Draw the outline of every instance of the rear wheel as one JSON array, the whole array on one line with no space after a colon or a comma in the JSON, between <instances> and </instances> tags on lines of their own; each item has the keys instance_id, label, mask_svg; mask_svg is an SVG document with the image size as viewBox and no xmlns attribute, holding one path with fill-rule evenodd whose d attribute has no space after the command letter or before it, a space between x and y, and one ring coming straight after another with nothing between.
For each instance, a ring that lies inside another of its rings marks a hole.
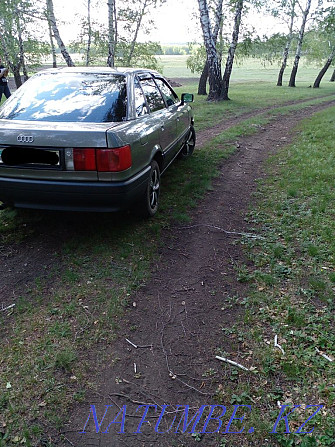
<instances>
[{"instance_id":1,"label":"rear wheel","mask_svg":"<svg viewBox=\"0 0 335 447\"><path fill-rule=\"evenodd\" d=\"M160 183L160 169L158 164L154 159L151 163L151 168L150 172L147 186L146 190L141 206L141 211L140 209L141 214L145 217L151 217L155 215L158 209L159 205Z\"/></svg>"},{"instance_id":2,"label":"rear wheel","mask_svg":"<svg viewBox=\"0 0 335 447\"><path fill-rule=\"evenodd\" d=\"M183 159L190 157L194 151L196 139L195 131L193 126L191 126L186 140L184 144L183 145L182 149L179 154L179 157Z\"/></svg>"}]
</instances>

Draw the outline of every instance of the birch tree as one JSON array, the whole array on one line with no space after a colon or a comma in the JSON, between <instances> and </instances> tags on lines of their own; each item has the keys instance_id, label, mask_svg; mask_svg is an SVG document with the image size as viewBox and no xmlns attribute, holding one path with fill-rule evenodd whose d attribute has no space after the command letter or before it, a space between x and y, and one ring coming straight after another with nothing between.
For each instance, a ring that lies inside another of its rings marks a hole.
<instances>
[{"instance_id":1,"label":"birch tree","mask_svg":"<svg viewBox=\"0 0 335 447\"><path fill-rule=\"evenodd\" d=\"M278 76L277 82L277 86L283 86L283 77L287 64L289 53L291 46L293 38L294 23L296 16L296 12L297 0L285 0L283 3L282 1L280 6L280 11L281 16L286 15L288 18L289 27L289 31L283 53L283 57L281 67Z\"/></svg>"},{"instance_id":2,"label":"birch tree","mask_svg":"<svg viewBox=\"0 0 335 447\"><path fill-rule=\"evenodd\" d=\"M208 98L209 101L215 101L220 100L221 94L222 81L221 74L221 65L216 48L216 44L213 33L210 20L208 7L207 0L198 0L200 19L201 26L203 35L204 43L206 50L208 68L209 88L210 86Z\"/></svg>"},{"instance_id":3,"label":"birch tree","mask_svg":"<svg viewBox=\"0 0 335 447\"><path fill-rule=\"evenodd\" d=\"M52 60L53 64L53 68L56 68L57 66L56 49L54 43L53 35L52 30L51 23L48 19L47 21L48 25L49 39L51 51Z\"/></svg>"},{"instance_id":4,"label":"birch tree","mask_svg":"<svg viewBox=\"0 0 335 447\"><path fill-rule=\"evenodd\" d=\"M320 71L313 84L313 88L319 88L322 80L324 76L333 62L335 57L335 7L330 7L325 10L320 12L319 26L318 30L321 35L324 45L330 48L330 52L326 61L326 62Z\"/></svg>"},{"instance_id":5,"label":"birch tree","mask_svg":"<svg viewBox=\"0 0 335 447\"><path fill-rule=\"evenodd\" d=\"M47 18L53 33L53 35L57 43L61 53L68 67L74 66L74 64L70 55L67 50L66 46L61 38L54 12L53 0L46 0L47 12Z\"/></svg>"},{"instance_id":6,"label":"birch tree","mask_svg":"<svg viewBox=\"0 0 335 447\"><path fill-rule=\"evenodd\" d=\"M88 35L87 39L86 58L86 66L90 66L89 65L91 61L91 57L90 52L91 54L92 33L91 13L91 0L87 0L87 26L88 30L87 31Z\"/></svg>"},{"instance_id":7,"label":"birch tree","mask_svg":"<svg viewBox=\"0 0 335 447\"><path fill-rule=\"evenodd\" d=\"M217 0L217 5L213 7L214 11L214 26L213 37L216 47L217 44L219 33L222 33L223 17L222 8L223 10L223 0ZM198 95L207 95L207 81L209 72L207 59L206 61L200 77L198 87ZM222 53L218 52L218 57L221 64Z\"/></svg>"},{"instance_id":8,"label":"birch tree","mask_svg":"<svg viewBox=\"0 0 335 447\"><path fill-rule=\"evenodd\" d=\"M331 65L335 57L335 46L334 46L325 64L319 73L313 84L313 88L319 88L320 86L321 81Z\"/></svg>"},{"instance_id":9,"label":"birch tree","mask_svg":"<svg viewBox=\"0 0 335 447\"><path fill-rule=\"evenodd\" d=\"M242 12L244 4L243 0L237 0L236 5L234 23L234 27L232 36L232 40L229 47L225 69L223 77L221 95L221 99L225 100L229 100L228 92L229 88L230 79L232 71L235 54L238 42L239 35L241 22Z\"/></svg>"},{"instance_id":10,"label":"birch tree","mask_svg":"<svg viewBox=\"0 0 335 447\"><path fill-rule=\"evenodd\" d=\"M301 27L299 32L298 43L292 70L289 82L289 87L295 87L296 85L296 77L301 56L303 40L304 40L305 30L308 16L310 12L311 4L312 0L307 0L306 5L304 10L299 1L298 3L299 7L302 13L302 22Z\"/></svg>"},{"instance_id":11,"label":"birch tree","mask_svg":"<svg viewBox=\"0 0 335 447\"><path fill-rule=\"evenodd\" d=\"M117 31L117 21L116 4L116 0L108 0L108 44L108 52L107 65L112 68L115 66L116 48L118 38Z\"/></svg>"}]
</instances>

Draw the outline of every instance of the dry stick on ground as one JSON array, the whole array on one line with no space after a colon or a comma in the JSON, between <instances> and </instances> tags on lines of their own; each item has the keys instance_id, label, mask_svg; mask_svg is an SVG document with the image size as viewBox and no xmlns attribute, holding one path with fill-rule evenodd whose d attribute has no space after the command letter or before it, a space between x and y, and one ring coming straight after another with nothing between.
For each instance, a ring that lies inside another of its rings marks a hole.
<instances>
[{"instance_id":1,"label":"dry stick on ground","mask_svg":"<svg viewBox=\"0 0 335 447\"><path fill-rule=\"evenodd\" d=\"M228 235L233 235L249 237L251 238L265 240L265 238L251 233L242 232L228 231L217 226L206 224L196 224L198 225L194 225L176 228L180 230L189 229L190 229L198 227L205 227L210 228L221 231Z\"/></svg>"},{"instance_id":2,"label":"dry stick on ground","mask_svg":"<svg viewBox=\"0 0 335 447\"><path fill-rule=\"evenodd\" d=\"M140 348L144 349L145 348L151 348L153 347L152 343L151 345L137 345L130 341L129 339L125 338L126 341L136 349Z\"/></svg>"},{"instance_id":3,"label":"dry stick on ground","mask_svg":"<svg viewBox=\"0 0 335 447\"><path fill-rule=\"evenodd\" d=\"M284 350L281 346L281 345L278 344L278 335L275 335L274 342L274 346L278 348L282 353L284 356L285 354Z\"/></svg>"},{"instance_id":4,"label":"dry stick on ground","mask_svg":"<svg viewBox=\"0 0 335 447\"><path fill-rule=\"evenodd\" d=\"M12 309L14 307L15 307L16 304L12 304L4 308L2 307L0 310L2 312L3 312L7 310Z\"/></svg>"},{"instance_id":5,"label":"dry stick on ground","mask_svg":"<svg viewBox=\"0 0 335 447\"><path fill-rule=\"evenodd\" d=\"M217 356L215 358L221 361L228 363L232 365L240 368L241 369L249 372L250 370L242 365L238 363L223 357Z\"/></svg>"}]
</instances>

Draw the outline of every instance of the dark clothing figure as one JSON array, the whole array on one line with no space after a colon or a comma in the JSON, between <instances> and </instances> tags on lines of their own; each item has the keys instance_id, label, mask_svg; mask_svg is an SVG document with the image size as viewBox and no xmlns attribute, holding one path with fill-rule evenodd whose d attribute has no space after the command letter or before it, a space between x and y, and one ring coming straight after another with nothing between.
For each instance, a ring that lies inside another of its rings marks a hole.
<instances>
[{"instance_id":1,"label":"dark clothing figure","mask_svg":"<svg viewBox=\"0 0 335 447\"><path fill-rule=\"evenodd\" d=\"M8 70L4 71L5 69L5 67L4 66L0 64L0 101L1 103L2 95L3 93L7 99L8 98L11 96L11 93L8 86L8 82L7 78Z\"/></svg>"}]
</instances>

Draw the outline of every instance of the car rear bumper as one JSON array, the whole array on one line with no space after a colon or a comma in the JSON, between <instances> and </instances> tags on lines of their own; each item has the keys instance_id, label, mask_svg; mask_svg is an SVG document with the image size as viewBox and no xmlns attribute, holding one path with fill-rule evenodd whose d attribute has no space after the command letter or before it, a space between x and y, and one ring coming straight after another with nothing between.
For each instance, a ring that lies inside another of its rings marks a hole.
<instances>
[{"instance_id":1,"label":"car rear bumper","mask_svg":"<svg viewBox=\"0 0 335 447\"><path fill-rule=\"evenodd\" d=\"M145 193L150 171L150 166L130 179L120 182L79 182L21 179L0 176L0 200L7 204L22 208L74 211L89 211L108 212L121 210L129 207L140 197Z\"/></svg>"}]
</instances>

